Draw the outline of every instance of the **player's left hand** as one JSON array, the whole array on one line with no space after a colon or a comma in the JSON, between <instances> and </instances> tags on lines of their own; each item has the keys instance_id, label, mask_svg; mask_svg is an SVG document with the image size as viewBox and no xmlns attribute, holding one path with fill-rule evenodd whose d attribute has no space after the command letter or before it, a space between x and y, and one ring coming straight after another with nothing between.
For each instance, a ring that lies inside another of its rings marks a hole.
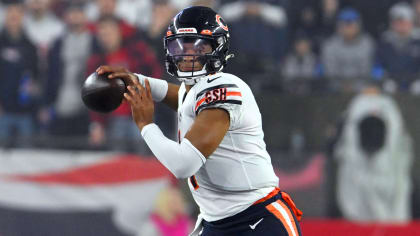
<instances>
[{"instance_id":1,"label":"player's left hand","mask_svg":"<svg viewBox=\"0 0 420 236\"><path fill-rule=\"evenodd\" d=\"M148 80L146 78L145 83L145 88L137 80L131 85L127 86L128 91L124 95L125 99L131 104L132 116L136 124L140 130L147 124L153 123L154 108L154 104L151 93L150 85Z\"/></svg>"}]
</instances>

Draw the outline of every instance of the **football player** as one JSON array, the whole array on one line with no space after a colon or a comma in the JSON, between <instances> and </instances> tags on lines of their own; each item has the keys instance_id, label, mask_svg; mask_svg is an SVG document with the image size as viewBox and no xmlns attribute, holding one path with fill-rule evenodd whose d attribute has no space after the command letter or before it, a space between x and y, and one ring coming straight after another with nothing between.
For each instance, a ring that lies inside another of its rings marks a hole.
<instances>
[{"instance_id":1,"label":"football player","mask_svg":"<svg viewBox=\"0 0 420 236\"><path fill-rule=\"evenodd\" d=\"M102 66L97 69L98 74L110 73L109 78L121 77L129 84L128 91L124 95L132 109L132 115L144 139L158 160L178 178L187 178L191 192L200 209L200 213L194 230L191 235L215 236L232 235L238 236L245 235L290 235L296 236L301 235L299 221L302 214L297 208L289 196L278 189L278 179L275 174L263 138L261 115L251 89L239 77L221 72L231 55L229 51L229 28L220 16L210 8L197 6L184 9L173 18L164 40L164 48L166 52L166 65L168 73L176 77L182 82L180 86L161 80L130 72L123 68ZM153 123L154 101L166 103L178 112L178 142L166 138L157 125Z\"/></svg>"}]
</instances>

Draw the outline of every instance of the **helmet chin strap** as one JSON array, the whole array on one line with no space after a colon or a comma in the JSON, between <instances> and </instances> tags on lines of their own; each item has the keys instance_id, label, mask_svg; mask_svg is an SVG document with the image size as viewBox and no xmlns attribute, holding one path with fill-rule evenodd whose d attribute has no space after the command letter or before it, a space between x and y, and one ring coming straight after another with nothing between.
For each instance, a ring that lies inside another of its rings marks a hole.
<instances>
[{"instance_id":1,"label":"helmet chin strap","mask_svg":"<svg viewBox=\"0 0 420 236\"><path fill-rule=\"evenodd\" d=\"M197 71L187 72L183 72L178 69L177 72L178 77L177 78L180 82L184 82L187 85L193 85L199 81L201 79L207 75L207 71L206 66L205 64L202 69L203 70Z\"/></svg>"}]
</instances>

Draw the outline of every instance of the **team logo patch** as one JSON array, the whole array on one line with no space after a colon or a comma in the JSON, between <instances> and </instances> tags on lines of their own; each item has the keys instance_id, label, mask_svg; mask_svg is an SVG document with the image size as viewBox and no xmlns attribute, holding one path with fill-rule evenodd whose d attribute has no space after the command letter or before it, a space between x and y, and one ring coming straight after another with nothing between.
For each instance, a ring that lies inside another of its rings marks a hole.
<instances>
[{"instance_id":1,"label":"team logo patch","mask_svg":"<svg viewBox=\"0 0 420 236\"><path fill-rule=\"evenodd\" d=\"M204 35L212 35L212 31L205 29L201 31L201 34Z\"/></svg>"},{"instance_id":2,"label":"team logo patch","mask_svg":"<svg viewBox=\"0 0 420 236\"><path fill-rule=\"evenodd\" d=\"M220 15L216 15L216 21L219 25L219 26L225 30L226 31L228 31L228 28L225 22L221 16Z\"/></svg>"}]
</instances>

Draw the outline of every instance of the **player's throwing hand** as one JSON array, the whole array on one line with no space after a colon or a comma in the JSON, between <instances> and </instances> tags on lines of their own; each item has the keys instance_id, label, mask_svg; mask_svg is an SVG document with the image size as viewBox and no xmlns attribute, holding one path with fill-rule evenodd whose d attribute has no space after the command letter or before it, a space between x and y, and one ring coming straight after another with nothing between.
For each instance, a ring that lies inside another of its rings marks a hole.
<instances>
[{"instance_id":1,"label":"player's throwing hand","mask_svg":"<svg viewBox=\"0 0 420 236\"><path fill-rule=\"evenodd\" d=\"M129 85L133 85L135 81L138 81L138 79L136 75L135 75L127 69L123 67L119 66L100 65L102 66L98 67L96 71L99 75L104 74L109 74L106 76L110 79L121 78L127 86Z\"/></svg>"},{"instance_id":2,"label":"player's throwing hand","mask_svg":"<svg viewBox=\"0 0 420 236\"><path fill-rule=\"evenodd\" d=\"M145 83L145 88L140 84L138 80L133 81L132 85L127 86L128 91L124 95L125 99L131 104L132 116L136 124L140 130L147 124L153 123L154 104L151 93L150 85L148 80L146 78Z\"/></svg>"}]
</instances>

